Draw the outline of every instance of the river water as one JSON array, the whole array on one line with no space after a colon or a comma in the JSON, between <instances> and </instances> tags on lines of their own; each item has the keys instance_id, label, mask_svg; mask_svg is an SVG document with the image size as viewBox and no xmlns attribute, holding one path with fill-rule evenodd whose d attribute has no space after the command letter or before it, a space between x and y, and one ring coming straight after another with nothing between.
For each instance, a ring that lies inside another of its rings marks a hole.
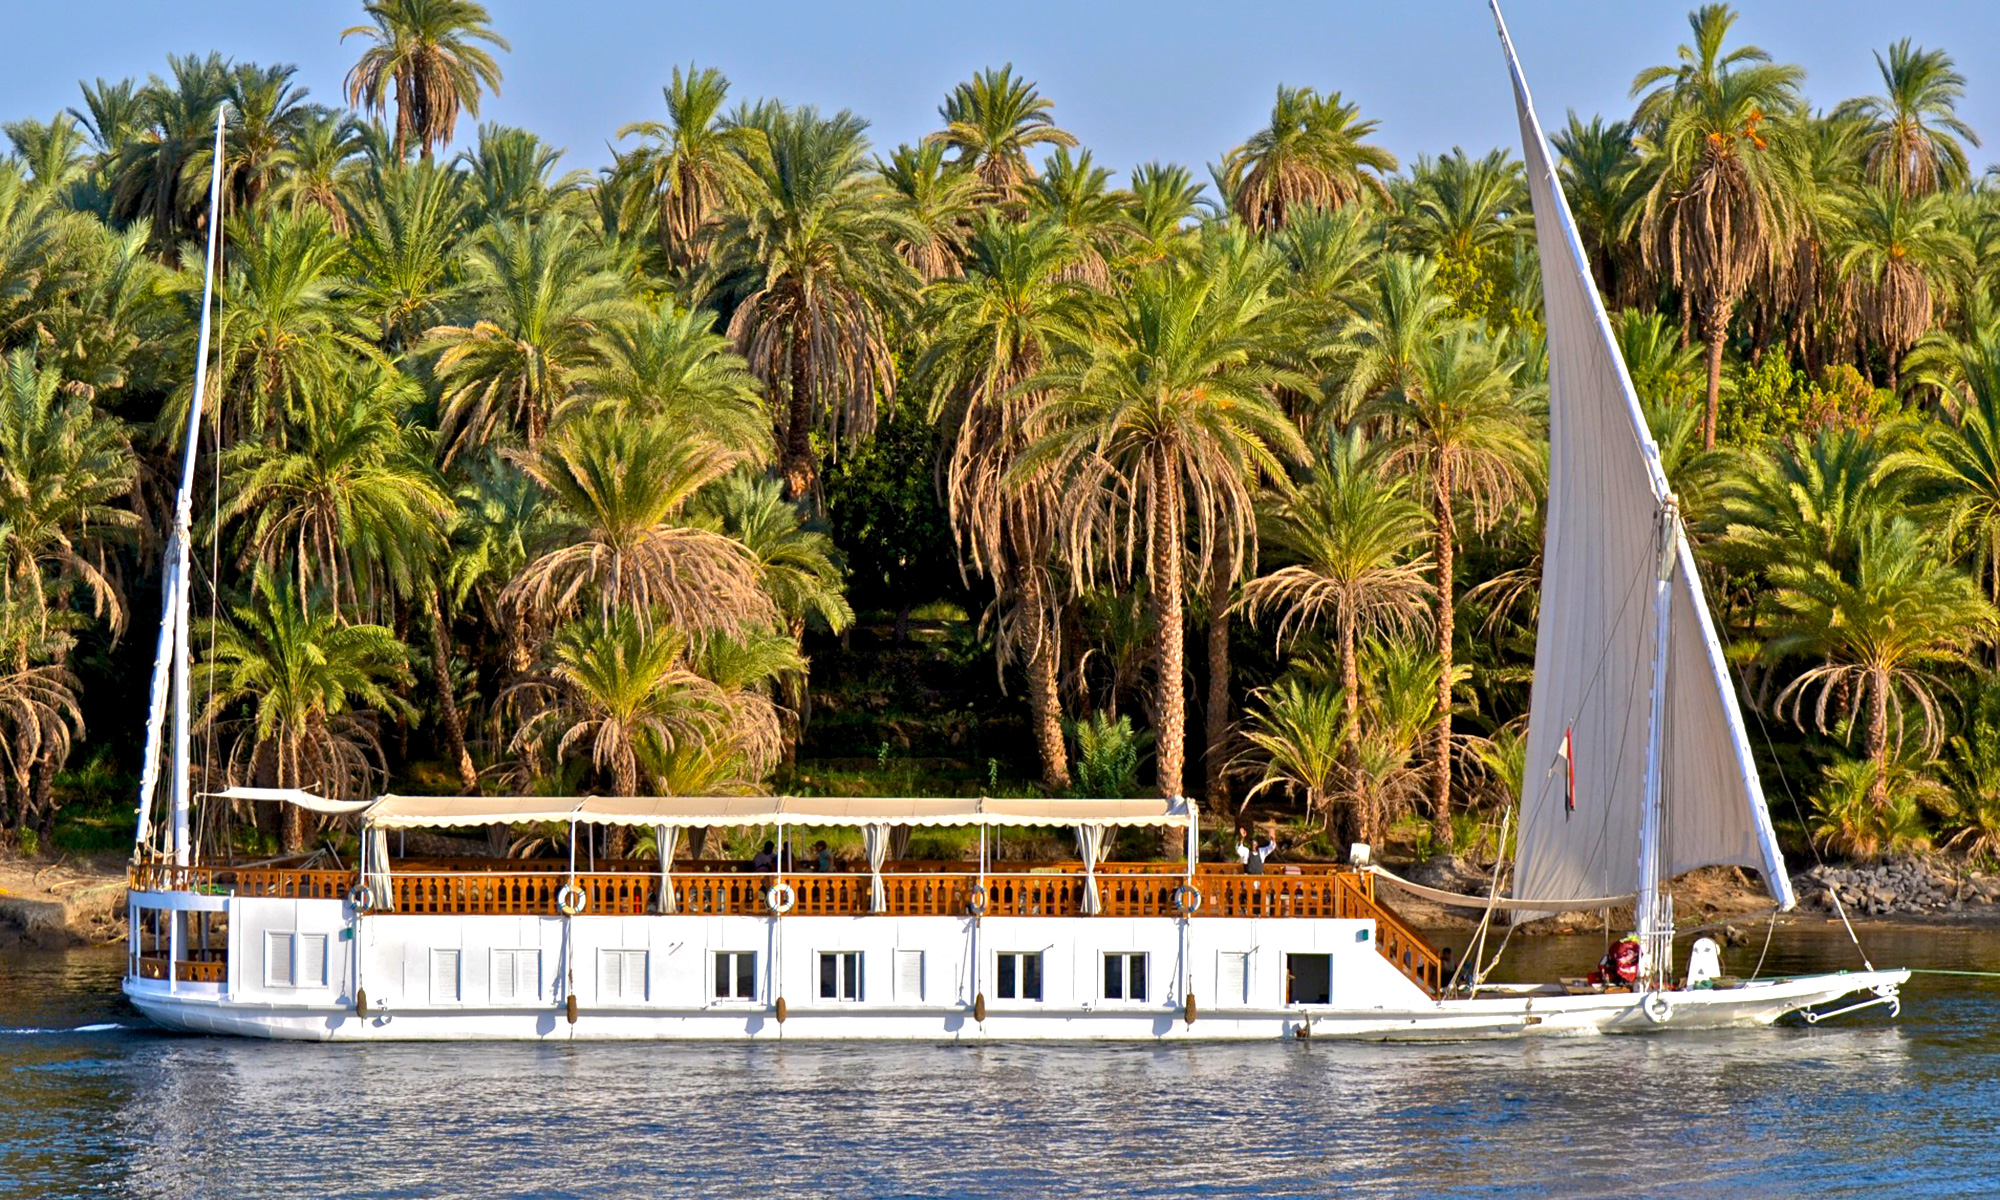
<instances>
[{"instance_id":1,"label":"river water","mask_svg":"<svg viewBox=\"0 0 2000 1200\"><path fill-rule=\"evenodd\" d=\"M1921 975L1907 988L1900 1020L1878 1009L1811 1028L1419 1046L1298 1043L1150 1046L313 1045L170 1036L151 1031L117 994L122 954L101 950L0 957L0 1196L264 1197L635 1196L1437 1196L1903 1197L2000 1195L2000 979ZM1876 964L2000 971L2000 932L1863 931ZM1765 972L1859 966L1854 948L1839 931L1780 930ZM1522 977L1582 973L1601 951L1596 939L1541 939L1509 952ZM1727 969L1748 974L1762 943L1726 952Z\"/></svg>"}]
</instances>

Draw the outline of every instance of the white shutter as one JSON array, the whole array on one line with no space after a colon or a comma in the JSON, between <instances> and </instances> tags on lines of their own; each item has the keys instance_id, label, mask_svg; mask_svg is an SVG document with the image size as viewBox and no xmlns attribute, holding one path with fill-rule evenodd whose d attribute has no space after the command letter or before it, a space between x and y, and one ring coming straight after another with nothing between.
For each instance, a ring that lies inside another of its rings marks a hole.
<instances>
[{"instance_id":1,"label":"white shutter","mask_svg":"<svg viewBox=\"0 0 2000 1200\"><path fill-rule=\"evenodd\" d=\"M491 954L491 975L490 988L491 998L496 1001L511 1001L517 998L517 957L515 952L506 950L493 950Z\"/></svg>"},{"instance_id":2,"label":"white shutter","mask_svg":"<svg viewBox=\"0 0 2000 1200\"><path fill-rule=\"evenodd\" d=\"M621 998L623 990L622 986L621 953L614 950L599 950L599 1000L611 1000Z\"/></svg>"},{"instance_id":3,"label":"white shutter","mask_svg":"<svg viewBox=\"0 0 2000 1200\"><path fill-rule=\"evenodd\" d=\"M324 934L301 934L299 939L297 960L295 964L295 977L299 987L327 987L328 967L328 937Z\"/></svg>"},{"instance_id":4,"label":"white shutter","mask_svg":"<svg viewBox=\"0 0 2000 1200\"><path fill-rule=\"evenodd\" d=\"M265 981L267 986L284 987L295 986L293 934L270 932L265 935L265 960L266 964Z\"/></svg>"},{"instance_id":5,"label":"white shutter","mask_svg":"<svg viewBox=\"0 0 2000 1200\"><path fill-rule=\"evenodd\" d=\"M459 1003L461 998L460 983L460 951L456 949L434 949L431 953L431 1004Z\"/></svg>"},{"instance_id":6,"label":"white shutter","mask_svg":"<svg viewBox=\"0 0 2000 1200\"><path fill-rule=\"evenodd\" d=\"M895 994L898 1001L921 1002L923 998L923 951L899 949L895 953Z\"/></svg>"},{"instance_id":7,"label":"white shutter","mask_svg":"<svg viewBox=\"0 0 2000 1200\"><path fill-rule=\"evenodd\" d=\"M1249 1000L1248 992L1249 976L1249 953L1225 951L1219 954L1217 991L1216 998L1218 1004L1247 1004Z\"/></svg>"}]
</instances>

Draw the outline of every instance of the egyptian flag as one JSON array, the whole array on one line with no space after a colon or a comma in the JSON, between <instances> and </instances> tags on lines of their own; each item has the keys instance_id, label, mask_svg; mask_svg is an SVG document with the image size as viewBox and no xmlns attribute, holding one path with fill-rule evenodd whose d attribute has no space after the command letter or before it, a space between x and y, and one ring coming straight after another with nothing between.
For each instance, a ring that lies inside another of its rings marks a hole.
<instances>
[{"instance_id":1,"label":"egyptian flag","mask_svg":"<svg viewBox=\"0 0 2000 1200\"><path fill-rule=\"evenodd\" d=\"M1575 807L1575 792L1574 763L1572 751L1572 728L1566 725L1564 737L1558 752L1565 771L1565 815L1573 814Z\"/></svg>"}]
</instances>

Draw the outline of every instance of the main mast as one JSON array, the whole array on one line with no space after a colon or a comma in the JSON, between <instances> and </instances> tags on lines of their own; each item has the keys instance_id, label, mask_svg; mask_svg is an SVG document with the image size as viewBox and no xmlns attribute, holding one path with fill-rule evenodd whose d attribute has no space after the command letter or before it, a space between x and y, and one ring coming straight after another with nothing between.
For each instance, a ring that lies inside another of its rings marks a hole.
<instances>
[{"instance_id":1,"label":"main mast","mask_svg":"<svg viewBox=\"0 0 2000 1200\"><path fill-rule=\"evenodd\" d=\"M1658 564L1654 586L1654 650L1650 690L1635 913L1636 930L1640 946L1640 978L1651 988L1663 987L1671 969L1673 926L1670 896L1661 890L1662 762L1672 624L1672 585L1679 558L1681 531L1677 497L1670 493L1661 504L1658 525Z\"/></svg>"},{"instance_id":2,"label":"main mast","mask_svg":"<svg viewBox=\"0 0 2000 1200\"><path fill-rule=\"evenodd\" d=\"M166 849L174 865L189 866L193 850L190 834L191 785L190 720L191 633L190 624L192 494L207 381L214 281L222 211L221 194L226 107L218 107L212 153L209 215L196 365L180 483L166 557L162 628L153 675L148 734L139 801L135 856L145 853L152 839L151 815L160 762L164 709L172 708L169 844Z\"/></svg>"}]
</instances>

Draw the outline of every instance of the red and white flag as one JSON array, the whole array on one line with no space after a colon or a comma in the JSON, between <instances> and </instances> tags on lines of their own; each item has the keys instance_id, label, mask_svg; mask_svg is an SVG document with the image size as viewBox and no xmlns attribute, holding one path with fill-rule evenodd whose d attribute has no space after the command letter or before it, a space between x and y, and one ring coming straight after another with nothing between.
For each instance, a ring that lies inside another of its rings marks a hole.
<instances>
[{"instance_id":1,"label":"red and white flag","mask_svg":"<svg viewBox=\"0 0 2000 1200\"><path fill-rule=\"evenodd\" d=\"M1572 727L1566 726L1564 736L1559 751L1565 773L1565 810L1566 816L1575 810L1575 792L1574 763L1572 749Z\"/></svg>"}]
</instances>

